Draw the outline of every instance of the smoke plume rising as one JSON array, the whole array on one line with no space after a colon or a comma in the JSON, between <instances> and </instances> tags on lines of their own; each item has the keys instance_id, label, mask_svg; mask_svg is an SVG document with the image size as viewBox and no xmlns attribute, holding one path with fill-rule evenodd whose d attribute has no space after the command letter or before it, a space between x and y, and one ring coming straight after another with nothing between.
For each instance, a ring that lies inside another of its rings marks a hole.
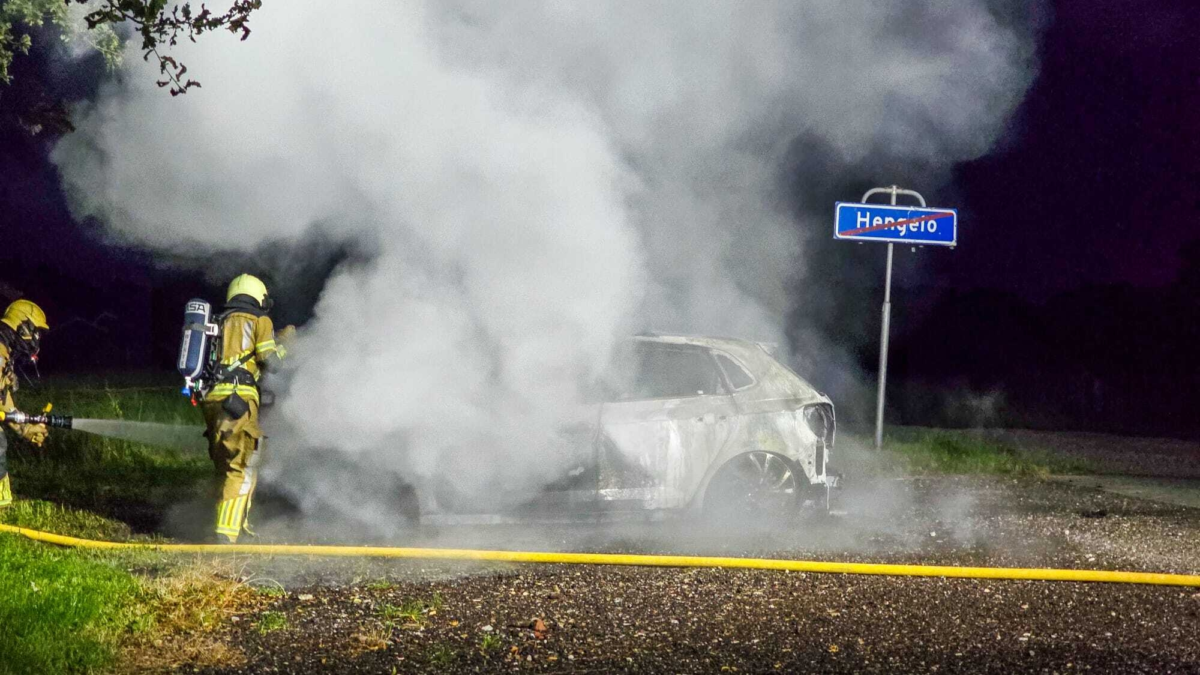
<instances>
[{"instance_id":1,"label":"smoke plume rising","mask_svg":"<svg viewBox=\"0 0 1200 675\"><path fill-rule=\"evenodd\" d=\"M986 2L698 2L693 0L598 3L362 0L346 4L293 0L264 5L245 44L213 36L178 51L204 87L174 100L152 84L158 75L138 58L79 115L79 129L54 152L77 217L95 216L122 239L184 257L322 239L353 243L369 256L334 272L296 349L289 393L274 412L290 451L312 460L295 486L301 497L337 501L353 512L362 497L318 478L327 458L368 462L385 472L428 476L451 465L459 482L537 486L555 472L557 428L584 415L578 387L604 367L619 337L644 328L732 335L784 342L784 316L808 299L791 292L806 276L805 240L829 236L825 219L799 223L780 174L783 157L798 133L823 140L835 164L862 162L881 145L924 166L946 167L988 152L1031 80L1032 39L1024 30L1007 26Z\"/></svg>"}]
</instances>

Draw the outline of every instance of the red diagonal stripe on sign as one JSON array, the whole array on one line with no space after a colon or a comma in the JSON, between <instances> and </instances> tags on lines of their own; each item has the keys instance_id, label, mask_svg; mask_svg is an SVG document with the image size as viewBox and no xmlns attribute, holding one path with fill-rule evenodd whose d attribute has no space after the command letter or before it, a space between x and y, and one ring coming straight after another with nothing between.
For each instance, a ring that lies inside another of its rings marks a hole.
<instances>
[{"instance_id":1,"label":"red diagonal stripe on sign","mask_svg":"<svg viewBox=\"0 0 1200 675\"><path fill-rule=\"evenodd\" d=\"M884 229L897 227L953 216L952 212L941 213L928 215L912 219L898 221L849 230L838 234L841 236L853 236Z\"/></svg>"}]
</instances>

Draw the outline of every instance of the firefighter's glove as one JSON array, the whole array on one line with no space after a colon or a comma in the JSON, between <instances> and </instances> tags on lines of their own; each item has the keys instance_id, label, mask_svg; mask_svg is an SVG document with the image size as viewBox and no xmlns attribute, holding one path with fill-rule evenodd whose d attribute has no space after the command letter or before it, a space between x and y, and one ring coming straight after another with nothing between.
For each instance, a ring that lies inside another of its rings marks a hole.
<instances>
[{"instance_id":1,"label":"firefighter's glove","mask_svg":"<svg viewBox=\"0 0 1200 675\"><path fill-rule=\"evenodd\" d=\"M289 325L276 332L276 341L281 344L286 348L291 348L296 338L296 329L294 325Z\"/></svg>"},{"instance_id":2,"label":"firefighter's glove","mask_svg":"<svg viewBox=\"0 0 1200 675\"><path fill-rule=\"evenodd\" d=\"M48 436L48 430L46 424L26 424L21 426L17 431L21 436L34 445L39 447L43 446Z\"/></svg>"}]
</instances>

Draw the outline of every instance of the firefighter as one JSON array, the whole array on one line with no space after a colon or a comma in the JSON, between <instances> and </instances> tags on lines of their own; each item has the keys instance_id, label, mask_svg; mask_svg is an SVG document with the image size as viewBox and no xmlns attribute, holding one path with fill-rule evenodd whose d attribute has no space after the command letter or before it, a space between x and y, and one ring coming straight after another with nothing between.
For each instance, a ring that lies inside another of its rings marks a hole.
<instances>
[{"instance_id":1,"label":"firefighter","mask_svg":"<svg viewBox=\"0 0 1200 675\"><path fill-rule=\"evenodd\" d=\"M41 332L49 329L44 311L37 304L22 298L9 305L0 320L0 405L5 412L16 410L12 395L18 388L19 383L14 368L14 361L18 358L25 358L35 362L39 351ZM0 429L0 509L12 503L11 481L7 470L6 457L7 443L4 433ZM48 435L46 424L9 424L17 433L36 446L42 446Z\"/></svg>"},{"instance_id":2,"label":"firefighter","mask_svg":"<svg viewBox=\"0 0 1200 675\"><path fill-rule=\"evenodd\" d=\"M212 387L204 396L203 406L210 456L216 470L220 493L217 500L215 533L218 543L235 543L241 531L253 534L246 522L256 484L264 437L259 421L260 393L259 382L264 370L274 370L286 355L286 349L277 340L272 321L268 315L272 302L264 283L253 275L243 274L232 280L228 288L225 308L216 320L221 327L221 341L214 345L219 365ZM280 341L285 342L295 331L290 326L280 331Z\"/></svg>"}]
</instances>

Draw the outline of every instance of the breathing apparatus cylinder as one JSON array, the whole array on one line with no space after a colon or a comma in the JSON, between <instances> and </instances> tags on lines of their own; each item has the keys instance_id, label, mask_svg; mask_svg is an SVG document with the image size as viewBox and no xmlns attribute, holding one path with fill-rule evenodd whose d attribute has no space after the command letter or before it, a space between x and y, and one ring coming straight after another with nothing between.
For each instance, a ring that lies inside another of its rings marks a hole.
<instances>
[{"instance_id":1,"label":"breathing apparatus cylinder","mask_svg":"<svg viewBox=\"0 0 1200 675\"><path fill-rule=\"evenodd\" d=\"M184 377L185 383L182 393L189 397L193 396L193 391L201 386L201 381L208 363L212 337L218 334L220 328L211 322L212 307L207 301L200 299L191 299L185 306L185 317L177 371Z\"/></svg>"}]
</instances>

